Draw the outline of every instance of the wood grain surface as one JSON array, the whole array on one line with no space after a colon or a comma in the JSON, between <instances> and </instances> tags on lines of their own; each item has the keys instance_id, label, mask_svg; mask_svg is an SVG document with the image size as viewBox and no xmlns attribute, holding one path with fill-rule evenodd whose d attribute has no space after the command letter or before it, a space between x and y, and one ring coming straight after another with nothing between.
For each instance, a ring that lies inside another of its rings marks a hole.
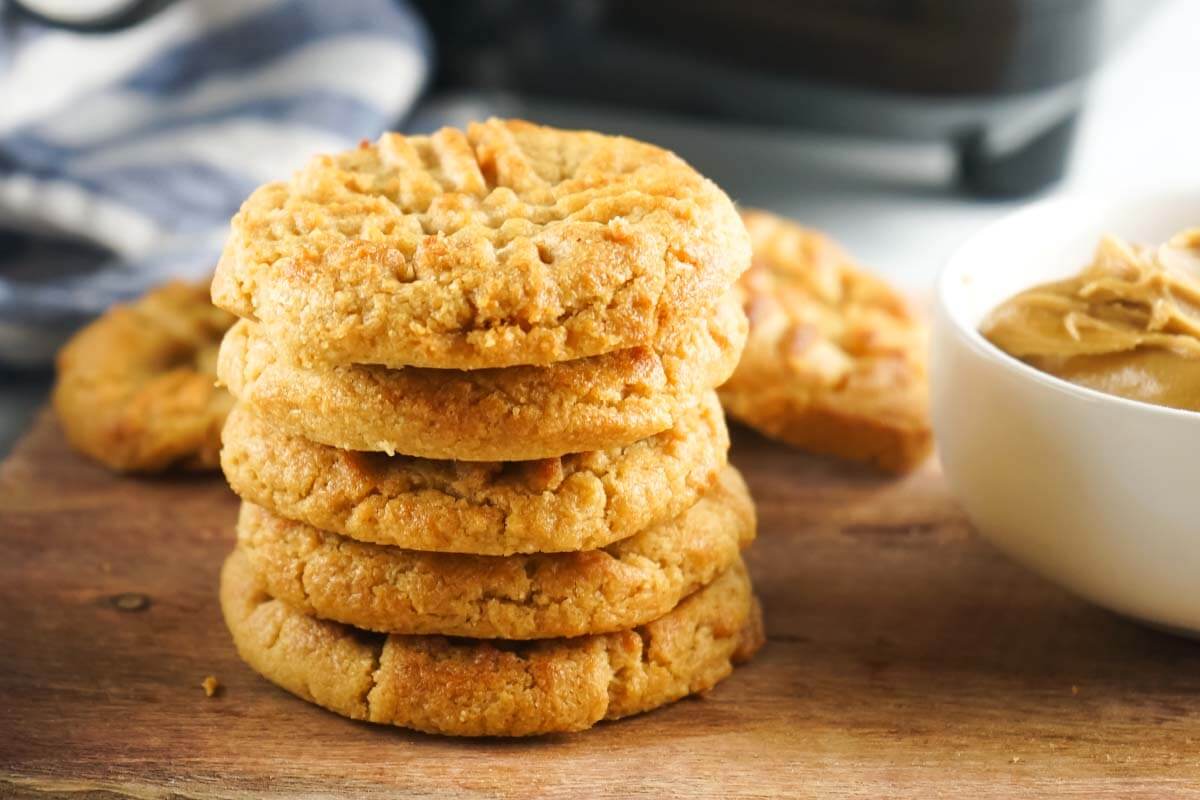
<instances>
[{"instance_id":1,"label":"wood grain surface","mask_svg":"<svg viewBox=\"0 0 1200 800\"><path fill-rule=\"evenodd\" d=\"M115 478L68 452L52 419L44 414L0 470L0 796L39 797L598 797L1200 797L1200 644L1147 630L1074 599L1006 560L974 535L952 502L934 465L900 482L805 457L741 430L735 436L734 460L745 472L760 508L761 534L749 560L766 609L770 642L758 658L705 697L577 735L511 742L450 740L346 721L277 690L238 661L221 621L216 598L217 568L232 542L236 501L217 477L140 480ZM216 697L206 698L200 683L210 673L223 685Z\"/></svg>"}]
</instances>

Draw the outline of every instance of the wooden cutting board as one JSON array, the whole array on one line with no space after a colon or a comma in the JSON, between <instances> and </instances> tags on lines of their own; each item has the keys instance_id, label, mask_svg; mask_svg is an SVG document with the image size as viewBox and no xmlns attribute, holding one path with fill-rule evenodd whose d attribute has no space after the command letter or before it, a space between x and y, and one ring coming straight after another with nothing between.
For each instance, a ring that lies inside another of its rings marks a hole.
<instances>
[{"instance_id":1,"label":"wooden cutting board","mask_svg":"<svg viewBox=\"0 0 1200 800\"><path fill-rule=\"evenodd\" d=\"M974 535L953 503L934 464L905 480L891 480L800 455L742 430L735 433L734 460L746 474L760 508L760 538L748 558L766 610L769 643L758 658L705 697L577 735L508 742L445 739L346 721L277 690L238 661L221 621L216 598L217 568L231 545L236 502L218 477L140 480L115 478L68 452L51 417L44 414L0 470L0 796L149 797L404 796L431 797L819 797L1200 796L1200 645L1147 630L1080 602L1011 563ZM210 673L223 685L218 696L206 698L200 683Z\"/></svg>"}]
</instances>

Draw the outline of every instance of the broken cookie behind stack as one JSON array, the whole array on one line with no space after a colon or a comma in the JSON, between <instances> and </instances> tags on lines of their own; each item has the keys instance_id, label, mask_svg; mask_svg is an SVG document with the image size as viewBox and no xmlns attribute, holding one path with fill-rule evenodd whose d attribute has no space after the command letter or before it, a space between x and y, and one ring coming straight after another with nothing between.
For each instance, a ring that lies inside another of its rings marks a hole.
<instances>
[{"instance_id":1,"label":"broken cookie behind stack","mask_svg":"<svg viewBox=\"0 0 1200 800\"><path fill-rule=\"evenodd\" d=\"M234 317L210 304L207 285L172 281L127 304L117 305L75 334L57 355L57 379L51 399L66 438L78 451L116 471L146 474L171 469L212 470L217 467L221 429L232 402L227 393L214 386L217 348Z\"/></svg>"},{"instance_id":2,"label":"broken cookie behind stack","mask_svg":"<svg viewBox=\"0 0 1200 800\"><path fill-rule=\"evenodd\" d=\"M714 389L733 372L746 339L746 320L729 287L750 262L746 232L727 197L671 153L631 140L495 120L426 137L389 136L351 152L316 159L289 182L262 187L242 206L213 284L213 301L242 317L223 341L217 372L238 400L224 432L222 467L243 501L236 550L222 570L221 603L240 655L265 677L302 697L346 716L444 734L513 736L585 729L598 721L645 711L713 686L762 644L761 620L740 552L755 536L754 506L738 473L726 463L728 436Z\"/></svg>"},{"instance_id":3,"label":"broken cookie behind stack","mask_svg":"<svg viewBox=\"0 0 1200 800\"><path fill-rule=\"evenodd\" d=\"M748 344L735 374L719 391L728 414L765 434L806 450L870 464L892 472L905 473L922 463L932 449L926 357L926 328L897 291L853 262L844 250L823 234L763 211L745 210L742 215L753 244L753 264L736 285L751 325Z\"/></svg>"}]
</instances>

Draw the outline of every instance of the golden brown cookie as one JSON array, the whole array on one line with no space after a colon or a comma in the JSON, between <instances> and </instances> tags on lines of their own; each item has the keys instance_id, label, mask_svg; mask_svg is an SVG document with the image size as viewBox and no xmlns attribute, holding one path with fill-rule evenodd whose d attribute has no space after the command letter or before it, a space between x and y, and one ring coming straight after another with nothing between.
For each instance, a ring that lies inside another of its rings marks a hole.
<instances>
[{"instance_id":1,"label":"golden brown cookie","mask_svg":"<svg viewBox=\"0 0 1200 800\"><path fill-rule=\"evenodd\" d=\"M407 634L439 634L482 638L529 639L605 633L634 627L665 615L683 598L726 570L755 536L755 507L738 472L728 466L713 489L680 516L602 549L579 552L498 557L424 552L363 543L276 516L256 505L243 503L238 525L238 542L267 592L306 613L370 630Z\"/></svg>"},{"instance_id":2,"label":"golden brown cookie","mask_svg":"<svg viewBox=\"0 0 1200 800\"><path fill-rule=\"evenodd\" d=\"M734 662L748 659L763 642L761 619L745 569L740 560L705 588L694 593L663 617L632 630L564 639L500 642L440 637L370 634L303 614L262 590L245 555L235 550L223 567L220 594L223 613L241 657L260 674L293 694L342 715L355 719L456 736L520 736L583 730L603 719L613 719L649 710L712 687L730 673Z\"/></svg>"},{"instance_id":3,"label":"golden brown cookie","mask_svg":"<svg viewBox=\"0 0 1200 800\"><path fill-rule=\"evenodd\" d=\"M389 369L375 366L297 367L252 322L240 321L225 335L217 367L220 379L248 409L286 432L328 445L353 450L398 453L426 458L477 461L508 461L553 458L569 453L620 447L668 429L693 408L705 391L725 381L735 367L746 337L746 318L734 297L728 295L712 313L680 325L655 349L639 347L542 367L525 366L469 371L416 368Z\"/></svg>"},{"instance_id":4,"label":"golden brown cookie","mask_svg":"<svg viewBox=\"0 0 1200 800\"><path fill-rule=\"evenodd\" d=\"M236 216L212 286L214 303L262 325L264 335L307 365L357 363L466 369L554 363L654 343L672 322L708 309L750 262L748 241L734 208L722 191L670 152L626 138L493 119L461 130L445 128L430 136L384 135L378 142L336 155L318 156L288 182L270 183L253 193Z\"/></svg>"},{"instance_id":5,"label":"golden brown cookie","mask_svg":"<svg viewBox=\"0 0 1200 800\"><path fill-rule=\"evenodd\" d=\"M238 405L233 409L223 432L222 467L232 488L243 498L283 516L359 540L411 549L491 555L585 550L604 546L683 513L712 485L726 461L729 437L716 393L710 391L673 428L626 446L526 462L455 462L343 450L283 433Z\"/></svg>"},{"instance_id":6,"label":"golden brown cookie","mask_svg":"<svg viewBox=\"0 0 1200 800\"><path fill-rule=\"evenodd\" d=\"M153 290L131 304L116 306L77 333L58 354L53 404L68 441L79 451L116 470L136 472L152 472L168 468L209 469L217 467L221 427L232 402L227 392L215 386L215 363L219 341L235 318L211 304L206 287L176 281Z\"/></svg>"},{"instance_id":7,"label":"golden brown cookie","mask_svg":"<svg viewBox=\"0 0 1200 800\"><path fill-rule=\"evenodd\" d=\"M746 349L734 376L719 390L722 403L731 415L770 436L810 451L868 462L889 471L904 472L920 464L931 451L925 329L896 291L855 265L837 245L821 234L761 211L744 211L743 216L754 247L754 262L738 285L751 326Z\"/></svg>"}]
</instances>

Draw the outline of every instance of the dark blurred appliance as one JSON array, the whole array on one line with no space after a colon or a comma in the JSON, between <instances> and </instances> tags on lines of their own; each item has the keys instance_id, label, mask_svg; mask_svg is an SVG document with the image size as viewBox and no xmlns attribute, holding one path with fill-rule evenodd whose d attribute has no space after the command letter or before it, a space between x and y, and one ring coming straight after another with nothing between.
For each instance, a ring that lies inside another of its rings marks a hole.
<instances>
[{"instance_id":1,"label":"dark blurred appliance","mask_svg":"<svg viewBox=\"0 0 1200 800\"><path fill-rule=\"evenodd\" d=\"M893 139L946 141L956 149L959 185L976 196L1011 196L1036 191L1061 176L1082 101L1085 80L1101 60L1104 14L1112 12L1102 0L481 0L417 0L433 27L440 49L438 82L441 87L500 89L565 99L639 107L662 112Z\"/></svg>"}]
</instances>

